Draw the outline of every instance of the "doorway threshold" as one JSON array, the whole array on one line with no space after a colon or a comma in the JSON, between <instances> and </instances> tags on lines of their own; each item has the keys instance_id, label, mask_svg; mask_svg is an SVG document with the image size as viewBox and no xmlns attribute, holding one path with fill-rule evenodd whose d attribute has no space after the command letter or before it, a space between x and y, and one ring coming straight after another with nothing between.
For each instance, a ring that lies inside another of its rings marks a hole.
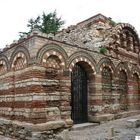
<instances>
[{"instance_id":1,"label":"doorway threshold","mask_svg":"<svg viewBox=\"0 0 140 140\"><path fill-rule=\"evenodd\" d=\"M88 123L75 124L72 126L71 131L80 130L81 130L89 128L94 127L99 125L99 123L92 123L86 122Z\"/></svg>"}]
</instances>

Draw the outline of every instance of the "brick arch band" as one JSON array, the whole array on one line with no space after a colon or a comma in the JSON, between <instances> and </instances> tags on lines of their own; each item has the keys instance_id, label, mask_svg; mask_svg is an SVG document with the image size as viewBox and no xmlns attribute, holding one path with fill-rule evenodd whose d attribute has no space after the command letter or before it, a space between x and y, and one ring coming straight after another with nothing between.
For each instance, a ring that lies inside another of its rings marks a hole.
<instances>
[{"instance_id":1,"label":"brick arch band","mask_svg":"<svg viewBox=\"0 0 140 140\"><path fill-rule=\"evenodd\" d=\"M48 44L46 45L45 45L38 51L37 56L37 60L41 65L42 62L45 63L47 58L48 58L48 57L53 55L58 57L61 62L61 64L64 68L66 65L66 61L68 58L67 54L63 48L57 45L53 44Z\"/></svg>"},{"instance_id":2,"label":"brick arch band","mask_svg":"<svg viewBox=\"0 0 140 140\"><path fill-rule=\"evenodd\" d=\"M115 70L115 66L112 61L108 58L102 58L98 63L97 68L97 72L100 73L103 69L104 67L108 67L111 71L112 75L113 74Z\"/></svg>"},{"instance_id":3,"label":"brick arch band","mask_svg":"<svg viewBox=\"0 0 140 140\"><path fill-rule=\"evenodd\" d=\"M132 76L133 79L133 75L136 74L137 74L140 79L140 72L138 67L137 66L133 66L131 70Z\"/></svg>"},{"instance_id":4,"label":"brick arch band","mask_svg":"<svg viewBox=\"0 0 140 140\"><path fill-rule=\"evenodd\" d=\"M60 53L61 52L56 51L58 50L51 49L44 53L43 57L42 55L42 60L41 64L46 63L48 58L51 56L55 56L60 60L62 68L63 67L65 67L65 61L63 57Z\"/></svg>"},{"instance_id":5,"label":"brick arch band","mask_svg":"<svg viewBox=\"0 0 140 140\"><path fill-rule=\"evenodd\" d=\"M130 71L126 63L120 62L117 66L115 71L115 75L118 76L120 73L120 71L124 70L128 78L130 78Z\"/></svg>"},{"instance_id":6,"label":"brick arch band","mask_svg":"<svg viewBox=\"0 0 140 140\"><path fill-rule=\"evenodd\" d=\"M24 66L22 67L26 67L27 65L27 60L25 54L22 52L18 52L15 56L11 66L12 70L15 66L15 63L18 59L19 58L23 59L24 61L22 65Z\"/></svg>"},{"instance_id":7,"label":"brick arch band","mask_svg":"<svg viewBox=\"0 0 140 140\"><path fill-rule=\"evenodd\" d=\"M120 23L116 25L114 29L115 33L115 34L119 34L125 29L126 29L131 32L134 36L137 42L138 42L138 47L140 51L140 46L139 48L140 45L139 36L136 30L131 24L127 23Z\"/></svg>"},{"instance_id":8,"label":"brick arch band","mask_svg":"<svg viewBox=\"0 0 140 140\"><path fill-rule=\"evenodd\" d=\"M136 30L131 24L127 23L120 23L115 26L116 33L120 33L124 28L127 28L131 30L132 32L133 30L133 32L138 39L138 34Z\"/></svg>"},{"instance_id":9,"label":"brick arch band","mask_svg":"<svg viewBox=\"0 0 140 140\"><path fill-rule=\"evenodd\" d=\"M5 55L0 55L0 64L5 65L6 69L7 72L10 68L9 62L8 59Z\"/></svg>"},{"instance_id":10,"label":"brick arch band","mask_svg":"<svg viewBox=\"0 0 140 140\"><path fill-rule=\"evenodd\" d=\"M25 62L28 67L28 65L30 60L30 56L29 52L27 48L23 46L19 46L12 54L10 60L11 64L10 62L10 68L13 68L14 67L14 63L16 60L16 59L20 57L25 59L25 60L24 64Z\"/></svg>"},{"instance_id":11,"label":"brick arch band","mask_svg":"<svg viewBox=\"0 0 140 140\"><path fill-rule=\"evenodd\" d=\"M72 71L73 68L75 64L79 62L83 62L87 64L91 67L92 70L94 75L96 74L96 63L94 59L93 60L92 56L89 56L91 55L84 52L77 52L73 54L69 57L68 65L67 66L70 71Z\"/></svg>"},{"instance_id":12,"label":"brick arch band","mask_svg":"<svg viewBox=\"0 0 140 140\"><path fill-rule=\"evenodd\" d=\"M0 75L6 73L7 72L7 68L6 61L2 59L0 61Z\"/></svg>"}]
</instances>

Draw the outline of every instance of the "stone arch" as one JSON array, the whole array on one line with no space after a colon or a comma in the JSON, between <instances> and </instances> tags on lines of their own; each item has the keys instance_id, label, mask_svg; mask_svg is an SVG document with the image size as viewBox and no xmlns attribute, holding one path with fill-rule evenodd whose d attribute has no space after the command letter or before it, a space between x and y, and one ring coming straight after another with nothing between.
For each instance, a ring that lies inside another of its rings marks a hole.
<instances>
[{"instance_id":1,"label":"stone arch","mask_svg":"<svg viewBox=\"0 0 140 140\"><path fill-rule=\"evenodd\" d=\"M88 121L87 119L92 115L90 111L88 110L90 110L94 107L93 103L94 98L93 95L95 95L95 76L96 72L95 65L96 67L94 60L92 60L92 57L88 57L90 56L84 53L80 53L76 52L78 53L72 55L69 59L68 67L71 72L71 102L74 103L73 99L76 99L72 97L77 94L76 93L80 93L77 95L80 95L82 91L84 91L85 90L81 88L83 87L87 87L85 88L87 89L84 95L84 99L81 100L82 101L84 100L86 103L85 108L87 108L87 111L85 111L84 115L81 115L84 116L86 115L88 117L84 117L86 118L86 121ZM75 80L78 79L84 74L79 74L78 76L75 72L75 70L77 66L82 68L79 69L82 69L86 75L86 79L85 77L84 80L85 82L83 86L79 86L80 83L83 83L83 77L82 80ZM75 88L73 88L74 83L76 83L73 81L82 81L78 84L79 83L75 84L79 87L75 92ZM73 113L74 104L72 104L72 115ZM78 101L79 105L83 104L80 102L80 103ZM73 75L76 75L74 78ZM76 91L79 89L79 91L77 92Z\"/></svg>"},{"instance_id":2,"label":"stone arch","mask_svg":"<svg viewBox=\"0 0 140 140\"><path fill-rule=\"evenodd\" d=\"M59 64L61 68L65 68L66 62L66 61L62 55L61 53L54 49L51 49L47 50L47 51L43 53L41 63L40 61L41 65L42 65L46 67L46 63L47 64L49 59L52 59L52 62L49 63L51 64L49 64L50 66L54 62L55 63L55 64L55 65L59 66L57 65L59 62ZM54 61L55 61L57 62L55 62ZM48 68L48 65L47 66Z\"/></svg>"},{"instance_id":3,"label":"stone arch","mask_svg":"<svg viewBox=\"0 0 140 140\"><path fill-rule=\"evenodd\" d=\"M10 67L9 62L7 56L6 56L2 54L1 56L0 54L0 61L4 61L0 63L3 64L4 64L4 62L7 70L8 71Z\"/></svg>"},{"instance_id":4,"label":"stone arch","mask_svg":"<svg viewBox=\"0 0 140 140\"><path fill-rule=\"evenodd\" d=\"M46 68L47 68L46 71L46 77L49 78L58 78L58 75L62 74L63 69L65 69L67 57L63 49L59 46L57 46L53 44L48 44L50 45L47 45L42 48L41 49L38 53L37 58L40 64ZM63 54L64 52L64 56Z\"/></svg>"},{"instance_id":5,"label":"stone arch","mask_svg":"<svg viewBox=\"0 0 140 140\"><path fill-rule=\"evenodd\" d=\"M122 33L120 32L124 29L127 29L131 31L139 41L139 36L135 28L135 26L134 28L131 24L127 23L120 23L115 26L116 33Z\"/></svg>"},{"instance_id":6,"label":"stone arch","mask_svg":"<svg viewBox=\"0 0 140 140\"><path fill-rule=\"evenodd\" d=\"M61 63L65 63L62 65L66 65L66 61L68 58L68 56L64 49L60 46L55 44L48 44L44 45L38 52L37 55L37 59L40 64L43 63L41 62L46 60L43 60L43 56L46 55L46 57L49 57L51 55L55 55L63 62Z\"/></svg>"},{"instance_id":7,"label":"stone arch","mask_svg":"<svg viewBox=\"0 0 140 140\"><path fill-rule=\"evenodd\" d=\"M42 67L43 65L46 69L46 78L50 79L52 78L56 78L58 79L58 77L60 78L59 79L61 79L59 76L60 76L60 74L62 78L62 75L61 75L62 73L62 71L65 66L64 62L62 60L62 56L61 58L52 52L52 55L50 51L50 54L49 51L46 53L50 55L47 55L45 53L42 59Z\"/></svg>"},{"instance_id":8,"label":"stone arch","mask_svg":"<svg viewBox=\"0 0 140 140\"><path fill-rule=\"evenodd\" d=\"M5 60L1 59L0 60L0 75L1 75L7 72L7 65Z\"/></svg>"},{"instance_id":9,"label":"stone arch","mask_svg":"<svg viewBox=\"0 0 140 140\"><path fill-rule=\"evenodd\" d=\"M11 67L13 70L19 70L24 68L27 67L27 60L25 54L22 52L18 52L15 56L13 61Z\"/></svg>"},{"instance_id":10,"label":"stone arch","mask_svg":"<svg viewBox=\"0 0 140 140\"><path fill-rule=\"evenodd\" d=\"M140 50L140 44L139 37L137 32L133 26L127 23L120 23L116 25L115 28L114 28L117 35L121 37L120 38L121 47L126 49L128 51L132 51L136 53L138 53Z\"/></svg>"},{"instance_id":11,"label":"stone arch","mask_svg":"<svg viewBox=\"0 0 140 140\"><path fill-rule=\"evenodd\" d=\"M97 68L97 72L100 73L102 71L104 67L108 67L111 71L112 75L114 73L115 69L115 67L112 61L108 58L102 58L98 63Z\"/></svg>"},{"instance_id":12,"label":"stone arch","mask_svg":"<svg viewBox=\"0 0 140 140\"><path fill-rule=\"evenodd\" d=\"M128 101L129 103L128 92L129 92L128 89L129 91L128 87L128 83L129 81L127 80L130 80L130 71L128 67L127 63L123 62L120 62L116 67L115 73L117 88L117 92L119 96L118 99L118 101L120 105L120 110L123 111L127 111L128 109Z\"/></svg>"},{"instance_id":13,"label":"stone arch","mask_svg":"<svg viewBox=\"0 0 140 140\"><path fill-rule=\"evenodd\" d=\"M133 75L136 74L137 74L139 78L140 76L140 71L138 67L134 65L133 64L131 71L132 75L131 75L133 79Z\"/></svg>"},{"instance_id":14,"label":"stone arch","mask_svg":"<svg viewBox=\"0 0 140 140\"><path fill-rule=\"evenodd\" d=\"M121 70L124 70L125 71L128 78L129 80L130 76L130 71L128 67L127 63L123 62L120 62L116 67L115 72L115 76L118 77L118 75L119 75Z\"/></svg>"},{"instance_id":15,"label":"stone arch","mask_svg":"<svg viewBox=\"0 0 140 140\"><path fill-rule=\"evenodd\" d=\"M75 64L79 62L85 64L89 67L91 67L91 68L93 72L93 74L96 74L96 62L95 61L90 54L87 53L82 51L78 51L80 52L76 52L69 57L68 64L67 66L70 71L72 71L73 68Z\"/></svg>"},{"instance_id":16,"label":"stone arch","mask_svg":"<svg viewBox=\"0 0 140 140\"><path fill-rule=\"evenodd\" d=\"M18 46L12 54L10 60L11 64L10 62L10 68L13 69L15 64L16 62L17 64L17 60L23 61L20 63L24 63L20 65L23 67L22 68L29 65L30 56L29 52L27 48L24 47L26 46ZM19 67L20 69L20 66Z\"/></svg>"},{"instance_id":17,"label":"stone arch","mask_svg":"<svg viewBox=\"0 0 140 140\"><path fill-rule=\"evenodd\" d=\"M114 75L115 67L113 63L109 58L105 57L101 59L98 63L97 67L97 71L101 76L101 83L102 89L101 87L102 93L102 100L104 104L111 104L115 101L114 100L112 93L112 86L114 83Z\"/></svg>"},{"instance_id":18,"label":"stone arch","mask_svg":"<svg viewBox=\"0 0 140 140\"><path fill-rule=\"evenodd\" d=\"M56 92L56 90L59 94L58 93L57 97L59 96L60 97L59 101L56 101L56 99L51 99L51 101L47 103L47 106L51 106L51 107L55 105L55 107L57 106L59 111L64 112L67 110L68 110L68 108L64 111L62 106L64 102L67 102L68 106L70 101L66 99L60 100L62 96L63 99L63 95L65 96L64 90L65 90L69 91L70 87L70 85L68 86L65 85L67 84L63 84L67 82L67 81L70 83L70 79L68 79L69 77L64 74L64 70L66 66L67 58L68 58L67 54L64 49L60 46L55 44L46 44L38 50L36 58L37 61L40 66L44 67L42 73L44 75L43 77L47 80L56 80L55 85L54 82L50 82L50 83L49 87L47 86L43 88L47 90L50 89L51 92L49 94L50 96L54 96L54 92ZM62 113L62 114L60 113L61 116L58 117L66 118L66 114ZM67 113L67 115L69 118L70 116ZM68 96L70 96L69 94Z\"/></svg>"}]
</instances>

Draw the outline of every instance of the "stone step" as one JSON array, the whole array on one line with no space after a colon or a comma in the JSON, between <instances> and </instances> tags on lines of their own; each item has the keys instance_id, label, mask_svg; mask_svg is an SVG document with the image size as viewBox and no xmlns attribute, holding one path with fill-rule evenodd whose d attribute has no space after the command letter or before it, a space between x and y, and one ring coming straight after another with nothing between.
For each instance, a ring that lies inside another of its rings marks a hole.
<instances>
[{"instance_id":1,"label":"stone step","mask_svg":"<svg viewBox=\"0 0 140 140\"><path fill-rule=\"evenodd\" d=\"M140 127L140 119L130 119L128 120L127 121L127 127L131 128L135 128Z\"/></svg>"},{"instance_id":2,"label":"stone step","mask_svg":"<svg viewBox=\"0 0 140 140\"><path fill-rule=\"evenodd\" d=\"M100 124L98 123L83 123L81 124L74 124L71 129L71 131L80 130L82 130L88 128L94 127Z\"/></svg>"}]
</instances>

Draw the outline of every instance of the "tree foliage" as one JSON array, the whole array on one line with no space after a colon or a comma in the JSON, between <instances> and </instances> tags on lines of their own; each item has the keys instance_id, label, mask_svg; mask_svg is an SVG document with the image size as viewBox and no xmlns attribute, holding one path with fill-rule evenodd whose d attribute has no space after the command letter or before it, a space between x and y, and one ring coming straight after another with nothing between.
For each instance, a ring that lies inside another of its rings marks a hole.
<instances>
[{"instance_id":1,"label":"tree foliage","mask_svg":"<svg viewBox=\"0 0 140 140\"><path fill-rule=\"evenodd\" d=\"M100 48L100 53L102 54L106 54L107 53L107 49L105 47L101 47L103 48Z\"/></svg>"},{"instance_id":2,"label":"tree foliage","mask_svg":"<svg viewBox=\"0 0 140 140\"><path fill-rule=\"evenodd\" d=\"M27 27L31 28L30 29L29 32L32 32L34 28L38 28L39 29L41 25L40 24L40 19L41 19L39 15L36 19L32 19L32 17L28 22Z\"/></svg>"},{"instance_id":3,"label":"tree foliage","mask_svg":"<svg viewBox=\"0 0 140 140\"><path fill-rule=\"evenodd\" d=\"M52 12L48 14L47 14L43 12L42 16L39 16L35 19L31 18L28 22L27 27L29 27L29 31L27 32L19 32L20 36L23 37L21 36L26 35L32 32L34 28L35 29L36 28L40 30L41 32L49 34L47 33L50 33L55 34L58 30L59 32L59 30L64 23L64 21L60 18L62 17L57 17L57 14L55 10L54 12Z\"/></svg>"},{"instance_id":4,"label":"tree foliage","mask_svg":"<svg viewBox=\"0 0 140 140\"><path fill-rule=\"evenodd\" d=\"M117 23L113 20L111 19L113 18L109 17L108 20L110 24L114 27Z\"/></svg>"}]
</instances>

